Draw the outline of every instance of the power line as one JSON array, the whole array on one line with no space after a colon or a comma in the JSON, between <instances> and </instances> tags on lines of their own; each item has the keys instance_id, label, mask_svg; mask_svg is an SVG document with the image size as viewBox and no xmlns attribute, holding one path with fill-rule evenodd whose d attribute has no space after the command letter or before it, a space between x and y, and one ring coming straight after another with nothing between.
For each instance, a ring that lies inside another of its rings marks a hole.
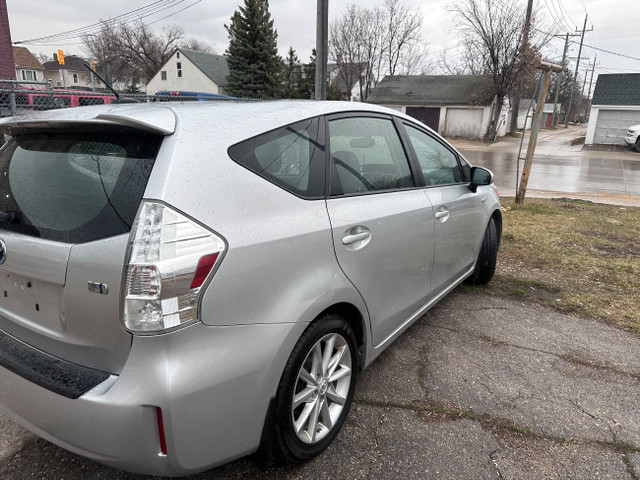
<instances>
[{"instance_id":1,"label":"power line","mask_svg":"<svg viewBox=\"0 0 640 480\"><path fill-rule=\"evenodd\" d=\"M554 24L563 29L566 27L566 22L564 22L564 19L559 15L554 3L553 4L553 0L547 1L549 0L544 0L546 6L554 22ZM565 23L565 25L562 25L562 23Z\"/></svg>"},{"instance_id":2,"label":"power line","mask_svg":"<svg viewBox=\"0 0 640 480\"><path fill-rule=\"evenodd\" d=\"M610 67L598 66L596 68L597 70L614 71L629 72L636 73L640 73L640 68L632 69L614 67Z\"/></svg>"},{"instance_id":3,"label":"power line","mask_svg":"<svg viewBox=\"0 0 640 480\"><path fill-rule=\"evenodd\" d=\"M198 0L172 13L154 21L150 23L148 23L148 25L152 25L161 21L165 19L173 16L195 5L196 4L201 2L203 0Z\"/></svg>"},{"instance_id":4,"label":"power line","mask_svg":"<svg viewBox=\"0 0 640 480\"><path fill-rule=\"evenodd\" d=\"M567 23L567 26L571 29L577 29L578 27L576 23L572 21L571 17L565 7L561 0L556 0L558 3L561 9L564 13L563 17L570 19L568 20L574 25L572 26Z\"/></svg>"},{"instance_id":5,"label":"power line","mask_svg":"<svg viewBox=\"0 0 640 480\"><path fill-rule=\"evenodd\" d=\"M636 57L604 49L590 45L584 43L584 47L590 48L594 50L599 51L613 55L629 59L640 61L640 57ZM578 44L578 42L572 41L569 42L573 43Z\"/></svg>"},{"instance_id":6,"label":"power line","mask_svg":"<svg viewBox=\"0 0 640 480\"><path fill-rule=\"evenodd\" d=\"M114 21L125 24L145 18L176 6L187 0L158 0L144 6L109 19L109 21ZM34 44L38 42L49 41L62 41L81 37L92 33L96 33L101 29L104 22L99 22L90 25L51 35L45 36L14 42L14 44ZM199 2L196 2L172 14L175 14ZM168 15L166 18L173 15Z\"/></svg>"},{"instance_id":7,"label":"power line","mask_svg":"<svg viewBox=\"0 0 640 480\"><path fill-rule=\"evenodd\" d=\"M585 15L586 13L588 17L589 15L589 14L587 10L586 5L584 1L585 0L580 0L580 2L585 12Z\"/></svg>"},{"instance_id":8,"label":"power line","mask_svg":"<svg viewBox=\"0 0 640 480\"><path fill-rule=\"evenodd\" d=\"M599 51L613 55L634 60L640 61L640 57L636 57L621 53L593 46L585 43L583 46L594 50ZM536 28L538 32L546 35L553 36L553 34ZM571 40L568 42L578 45L581 43L579 42Z\"/></svg>"},{"instance_id":9,"label":"power line","mask_svg":"<svg viewBox=\"0 0 640 480\"><path fill-rule=\"evenodd\" d=\"M45 40L54 39L65 39L71 34L73 38L81 35L86 31L90 31L97 27L101 27L101 23L95 23L90 25L55 34L35 38L21 41L14 42L15 44L28 43ZM114 17L113 20L122 20L126 19L132 15L136 15L145 13L150 9L154 9L169 1L171 2L176 0L159 0L157 1L126 13Z\"/></svg>"}]
</instances>

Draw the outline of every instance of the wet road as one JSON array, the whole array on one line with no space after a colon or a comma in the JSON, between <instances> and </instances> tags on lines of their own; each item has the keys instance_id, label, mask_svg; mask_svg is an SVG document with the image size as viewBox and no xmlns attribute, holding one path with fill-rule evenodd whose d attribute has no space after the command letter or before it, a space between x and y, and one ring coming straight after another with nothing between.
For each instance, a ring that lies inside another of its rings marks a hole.
<instances>
[{"instance_id":1,"label":"wet road","mask_svg":"<svg viewBox=\"0 0 640 480\"><path fill-rule=\"evenodd\" d=\"M579 146L572 146L570 141L582 135L585 128L573 127L566 131L544 132L539 139L527 189L533 189L569 193L579 193L583 192L627 194L640 195L640 154L630 150L620 149L613 151L595 151ZM495 174L495 184L503 195L514 195L516 180L517 156L521 140L510 137L495 144L475 144L465 141L451 141L472 164L488 168ZM526 152L526 142L521 154L524 159ZM521 160L520 173L525 160Z\"/></svg>"}]
</instances>

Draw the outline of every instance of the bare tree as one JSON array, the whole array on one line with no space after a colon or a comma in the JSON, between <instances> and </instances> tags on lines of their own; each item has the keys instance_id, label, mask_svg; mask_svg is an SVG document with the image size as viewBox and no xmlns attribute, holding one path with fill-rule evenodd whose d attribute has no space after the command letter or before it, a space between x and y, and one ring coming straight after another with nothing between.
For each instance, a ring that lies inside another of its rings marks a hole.
<instances>
[{"instance_id":1,"label":"bare tree","mask_svg":"<svg viewBox=\"0 0 640 480\"><path fill-rule=\"evenodd\" d=\"M481 58L476 55L477 47L473 45L473 41L469 39L464 39L460 46L462 47L461 51L457 53L452 53L450 49L446 49L441 52L438 59L438 66L442 72L448 75L462 75L466 74L475 75L482 75L486 73L485 66Z\"/></svg>"},{"instance_id":2,"label":"bare tree","mask_svg":"<svg viewBox=\"0 0 640 480\"><path fill-rule=\"evenodd\" d=\"M427 60L428 56L428 48L426 43L420 43L416 42L409 45L404 49L401 59L400 67L395 73L399 75L425 75L434 70L434 65L431 60Z\"/></svg>"},{"instance_id":3,"label":"bare tree","mask_svg":"<svg viewBox=\"0 0 640 480\"><path fill-rule=\"evenodd\" d=\"M134 24L121 24L111 21L103 21L99 33L84 36L83 41L86 50L93 58L97 59L98 67L105 75L108 82L120 82L125 84L146 83L157 73L178 46L184 34L183 30L177 26L173 26L163 29L160 35L154 33L149 26L141 22Z\"/></svg>"},{"instance_id":4,"label":"bare tree","mask_svg":"<svg viewBox=\"0 0 640 480\"><path fill-rule=\"evenodd\" d=\"M192 50L200 52L212 54L217 54L216 50L214 46L206 42L193 38L188 38L180 43L180 47L185 49Z\"/></svg>"},{"instance_id":5,"label":"bare tree","mask_svg":"<svg viewBox=\"0 0 640 480\"><path fill-rule=\"evenodd\" d=\"M533 28L527 47L523 52L521 48L526 12L518 0L457 0L448 9L455 14L454 26L464 37L465 56L463 60L479 59L481 68L478 73L478 62L474 61L465 65L476 73L490 74L493 78L494 92L497 99L489 132L489 138L494 136L505 99L524 75L531 70L542 45L548 41L549 37L540 34L538 29ZM532 26L537 21L533 17Z\"/></svg>"},{"instance_id":6,"label":"bare tree","mask_svg":"<svg viewBox=\"0 0 640 480\"><path fill-rule=\"evenodd\" d=\"M363 8L357 5L353 4L347 7L347 10L343 16L335 22L330 25L330 31L329 54L332 60L336 63L337 69L337 80L343 84L341 89L349 98L352 91L357 82L361 79L362 71L363 48L361 43L362 36L358 30Z\"/></svg>"},{"instance_id":7,"label":"bare tree","mask_svg":"<svg viewBox=\"0 0 640 480\"><path fill-rule=\"evenodd\" d=\"M415 67L419 58L415 54L424 50L425 45L422 39L423 17L419 9L412 8L400 0L384 0L384 15L387 25L384 39L386 51L387 71L388 75L396 75Z\"/></svg>"},{"instance_id":8,"label":"bare tree","mask_svg":"<svg viewBox=\"0 0 640 480\"><path fill-rule=\"evenodd\" d=\"M34 53L33 55L36 57L39 62L43 64L54 60L53 55L48 55L40 53Z\"/></svg>"},{"instance_id":9,"label":"bare tree","mask_svg":"<svg viewBox=\"0 0 640 480\"><path fill-rule=\"evenodd\" d=\"M357 32L361 55L360 62L360 98L364 100L368 98L371 88L377 84L378 78L375 66L381 64L384 57L385 49L384 45L380 40L384 34L385 12L378 8L370 10L364 9L355 26Z\"/></svg>"},{"instance_id":10,"label":"bare tree","mask_svg":"<svg viewBox=\"0 0 640 480\"><path fill-rule=\"evenodd\" d=\"M342 90L348 95L359 81L361 99L365 101L371 90L385 74L391 75L421 73L427 70L429 66L425 63L426 45L422 38L423 17L418 7L410 7L402 0L385 0L383 6L371 9L354 4L349 5L344 15L331 24L329 51L332 61L336 63Z\"/></svg>"}]
</instances>

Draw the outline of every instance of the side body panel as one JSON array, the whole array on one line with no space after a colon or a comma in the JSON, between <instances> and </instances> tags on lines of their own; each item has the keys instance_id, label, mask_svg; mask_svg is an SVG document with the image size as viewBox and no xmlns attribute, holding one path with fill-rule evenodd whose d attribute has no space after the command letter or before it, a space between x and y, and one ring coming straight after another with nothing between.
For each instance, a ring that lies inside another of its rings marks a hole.
<instances>
[{"instance_id":1,"label":"side body panel","mask_svg":"<svg viewBox=\"0 0 640 480\"><path fill-rule=\"evenodd\" d=\"M456 280L475 263L478 252L478 240L482 238L488 219L482 205L486 202L486 194L479 191L474 194L465 184L457 185L429 187L424 189L425 194L433 206L435 218L435 250L434 265L432 277L432 289L435 296Z\"/></svg>"},{"instance_id":2,"label":"side body panel","mask_svg":"<svg viewBox=\"0 0 640 480\"><path fill-rule=\"evenodd\" d=\"M379 345L401 324L427 301L430 290L430 281L435 241L433 216L431 207L420 190L401 191L327 200L327 208L332 222L334 247L341 268L362 295L367 305L371 321L372 339L373 345ZM345 244L346 238L359 232L368 234L367 239L355 243Z\"/></svg>"}]
</instances>

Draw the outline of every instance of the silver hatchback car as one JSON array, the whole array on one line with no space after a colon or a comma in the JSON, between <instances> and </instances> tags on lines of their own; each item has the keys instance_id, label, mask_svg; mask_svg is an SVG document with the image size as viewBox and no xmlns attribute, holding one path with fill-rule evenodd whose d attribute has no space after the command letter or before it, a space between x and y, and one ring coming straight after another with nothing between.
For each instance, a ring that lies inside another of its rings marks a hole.
<instances>
[{"instance_id":1,"label":"silver hatchback car","mask_svg":"<svg viewBox=\"0 0 640 480\"><path fill-rule=\"evenodd\" d=\"M177 476L201 471L259 450L296 463L319 455L337 435L351 405L358 373L425 312L465 279L482 284L492 279L503 228L501 210L489 170L472 166L438 135L409 116L367 104L283 101L95 106L3 120L11 138L0 151L0 410L33 432L69 450L117 468L151 474Z\"/></svg>"}]
</instances>

